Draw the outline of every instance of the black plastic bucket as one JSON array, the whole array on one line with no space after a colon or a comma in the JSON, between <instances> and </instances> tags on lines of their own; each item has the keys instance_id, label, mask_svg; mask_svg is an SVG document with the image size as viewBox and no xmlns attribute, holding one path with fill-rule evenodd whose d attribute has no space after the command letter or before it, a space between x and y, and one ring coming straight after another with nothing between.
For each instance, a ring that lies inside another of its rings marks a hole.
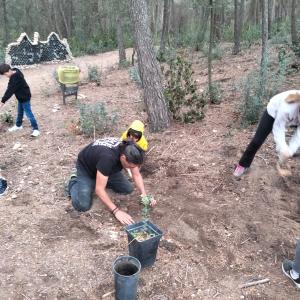
<instances>
[{"instance_id":1,"label":"black plastic bucket","mask_svg":"<svg viewBox=\"0 0 300 300\"><path fill-rule=\"evenodd\" d=\"M113 269L115 285L115 300L135 300L137 296L137 290L139 275L141 269L141 265L139 261L135 258L130 256L120 256L114 261L113 265Z\"/></svg>"},{"instance_id":2,"label":"black plastic bucket","mask_svg":"<svg viewBox=\"0 0 300 300\"><path fill-rule=\"evenodd\" d=\"M129 255L135 257L140 261L142 268L146 267L151 266L155 263L159 242L162 236L162 231L155 226L154 224L147 220L148 221L142 221L125 227L125 230L128 236L128 241ZM145 229L154 236L144 241L139 241L134 238L133 233L141 229Z\"/></svg>"}]
</instances>

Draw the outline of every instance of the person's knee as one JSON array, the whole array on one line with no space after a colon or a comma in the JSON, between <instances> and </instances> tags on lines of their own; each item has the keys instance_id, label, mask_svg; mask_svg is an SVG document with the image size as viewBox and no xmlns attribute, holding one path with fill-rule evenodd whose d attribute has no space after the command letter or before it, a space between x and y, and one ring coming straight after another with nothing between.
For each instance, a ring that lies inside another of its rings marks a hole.
<instances>
[{"instance_id":1,"label":"person's knee","mask_svg":"<svg viewBox=\"0 0 300 300\"><path fill-rule=\"evenodd\" d=\"M75 210L79 211L80 212L84 212L90 210L91 206L91 202L83 201L78 200L80 199L72 199L72 204Z\"/></svg>"},{"instance_id":2,"label":"person's knee","mask_svg":"<svg viewBox=\"0 0 300 300\"><path fill-rule=\"evenodd\" d=\"M122 187L122 189L121 193L127 195L127 194L131 194L133 192L134 188L132 184L130 183L127 184Z\"/></svg>"}]
</instances>

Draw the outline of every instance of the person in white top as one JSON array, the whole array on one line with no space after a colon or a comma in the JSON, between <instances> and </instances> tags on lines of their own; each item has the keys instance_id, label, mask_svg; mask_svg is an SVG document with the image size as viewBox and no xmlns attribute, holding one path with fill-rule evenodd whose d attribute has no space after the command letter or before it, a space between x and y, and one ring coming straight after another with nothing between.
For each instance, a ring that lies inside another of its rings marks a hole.
<instances>
[{"instance_id":1,"label":"person in white top","mask_svg":"<svg viewBox=\"0 0 300 300\"><path fill-rule=\"evenodd\" d=\"M290 90L278 94L271 98L264 113L263 114L255 134L253 138L246 149L234 171L233 175L240 178L251 165L256 153L272 131L276 145L276 150L278 154L280 163L285 162L288 158L292 157L300 146L300 90ZM287 144L285 134L285 129L290 126L298 126L295 132Z\"/></svg>"}]
</instances>

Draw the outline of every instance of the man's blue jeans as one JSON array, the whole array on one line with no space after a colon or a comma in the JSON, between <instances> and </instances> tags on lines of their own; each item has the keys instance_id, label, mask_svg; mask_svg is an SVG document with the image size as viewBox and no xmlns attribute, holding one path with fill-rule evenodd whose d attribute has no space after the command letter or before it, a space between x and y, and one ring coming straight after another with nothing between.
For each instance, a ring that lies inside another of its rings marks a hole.
<instances>
[{"instance_id":1,"label":"man's blue jeans","mask_svg":"<svg viewBox=\"0 0 300 300\"><path fill-rule=\"evenodd\" d=\"M38 126L35 118L31 110L31 108L30 101L22 102L18 101L18 109L16 122L16 126L20 127L22 125L24 113L24 111L26 115L30 122L33 129L34 130L38 130Z\"/></svg>"},{"instance_id":2,"label":"man's blue jeans","mask_svg":"<svg viewBox=\"0 0 300 300\"><path fill-rule=\"evenodd\" d=\"M86 211L90 209L92 205L92 200L93 194L95 190L96 178L91 178L85 170L81 165L77 163L76 167L77 171L77 176L71 179L69 185L69 189L72 201L73 207L78 211ZM106 187L111 189L117 193L122 194L130 194L133 190L133 186L124 175L120 172L111 175L108 179L107 185Z\"/></svg>"},{"instance_id":3,"label":"man's blue jeans","mask_svg":"<svg viewBox=\"0 0 300 300\"><path fill-rule=\"evenodd\" d=\"M298 273L300 274L300 238L297 242L296 250L295 253L295 257L294 259L292 268Z\"/></svg>"}]
</instances>

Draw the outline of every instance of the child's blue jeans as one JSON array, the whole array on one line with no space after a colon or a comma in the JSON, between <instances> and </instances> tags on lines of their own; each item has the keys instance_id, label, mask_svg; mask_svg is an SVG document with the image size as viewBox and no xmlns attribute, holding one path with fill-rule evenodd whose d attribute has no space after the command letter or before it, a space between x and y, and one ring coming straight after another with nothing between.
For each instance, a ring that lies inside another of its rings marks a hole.
<instances>
[{"instance_id":1,"label":"child's blue jeans","mask_svg":"<svg viewBox=\"0 0 300 300\"><path fill-rule=\"evenodd\" d=\"M38 130L38 126L35 118L31 110L31 108L30 101L22 102L18 101L18 109L16 122L16 126L20 127L22 125L24 113L24 111L26 115L32 126L33 130Z\"/></svg>"}]
</instances>

